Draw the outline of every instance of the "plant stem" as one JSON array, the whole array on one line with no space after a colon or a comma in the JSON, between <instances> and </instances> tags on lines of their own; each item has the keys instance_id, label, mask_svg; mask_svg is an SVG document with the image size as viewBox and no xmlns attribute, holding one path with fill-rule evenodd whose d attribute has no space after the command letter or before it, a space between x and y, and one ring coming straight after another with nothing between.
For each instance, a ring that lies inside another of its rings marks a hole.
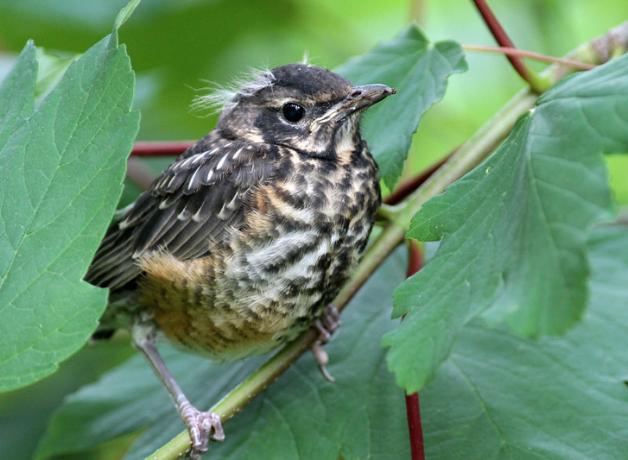
<instances>
[{"instance_id":1,"label":"plant stem","mask_svg":"<svg viewBox=\"0 0 628 460\"><path fill-rule=\"evenodd\" d=\"M585 63L569 59L550 56L530 51L522 50L516 48L506 47L496 47L483 45L463 44L462 48L467 51L472 51L505 54L509 56L516 56L528 58L543 62L563 64L579 70L589 70L595 67L595 65Z\"/></svg>"},{"instance_id":2,"label":"plant stem","mask_svg":"<svg viewBox=\"0 0 628 460\"><path fill-rule=\"evenodd\" d=\"M511 48L516 48L514 44L491 9L488 5L485 0L473 0L475 5L488 28L498 44L502 47ZM527 67L523 61L516 55L507 54L506 56L514 69L529 86L532 91L539 94L546 90L550 85L544 79Z\"/></svg>"},{"instance_id":3,"label":"plant stem","mask_svg":"<svg viewBox=\"0 0 628 460\"><path fill-rule=\"evenodd\" d=\"M447 155L417 174L416 176L404 181L389 195L384 200L385 205L395 205L399 203L403 200L421 185L437 170L452 156L455 151L455 149Z\"/></svg>"},{"instance_id":4,"label":"plant stem","mask_svg":"<svg viewBox=\"0 0 628 460\"><path fill-rule=\"evenodd\" d=\"M506 136L511 130L518 118L532 108L538 97L530 87L518 93L495 115L468 140L458 148L444 164L433 174L426 179L419 188L406 198L407 205L399 212L398 224L405 228L409 227L412 218L429 198L441 192L445 186L455 181L482 161ZM575 59L586 64L600 65L611 58L617 51L622 52L628 49L628 21L611 30L603 36L582 45L567 55L568 59ZM547 68L541 75L553 86L574 69L561 63L557 63Z\"/></svg>"},{"instance_id":5,"label":"plant stem","mask_svg":"<svg viewBox=\"0 0 628 460\"><path fill-rule=\"evenodd\" d=\"M410 0L410 9L409 16L410 20L422 26L425 22L426 13L427 5L427 0Z\"/></svg>"},{"instance_id":6,"label":"plant stem","mask_svg":"<svg viewBox=\"0 0 628 460\"><path fill-rule=\"evenodd\" d=\"M418 212L424 203L434 196L440 193L450 184L472 169L488 155L510 131L519 117L533 106L537 97L528 90L524 90L516 96L485 125L456 151L445 164L432 175L415 191L406 199L407 205L401 210L398 223L405 228L409 228L412 217Z\"/></svg>"},{"instance_id":7,"label":"plant stem","mask_svg":"<svg viewBox=\"0 0 628 460\"><path fill-rule=\"evenodd\" d=\"M410 438L411 456L411 460L425 460L424 441L420 410L420 401L419 394L416 392L405 396L406 413Z\"/></svg>"},{"instance_id":8,"label":"plant stem","mask_svg":"<svg viewBox=\"0 0 628 460\"><path fill-rule=\"evenodd\" d=\"M369 248L349 281L343 288L334 301L339 310L343 309L352 297L393 250L402 242L412 217L426 201L443 191L445 187L469 171L492 152L495 147L508 133L518 118L529 110L536 100L537 96L527 89L518 94L495 116L457 150L446 163L431 176L416 190L404 200L405 205ZM227 420L247 405L251 400L268 386L300 356L314 342L316 334L309 330L294 341L287 345L256 371L238 385L211 409ZM605 35L576 49L568 57L594 64L604 63L618 51L622 52L628 48L628 21ZM147 458L155 460L174 460L179 458L191 447L187 431L183 431ZM549 66L544 74L554 84L572 69L561 65Z\"/></svg>"},{"instance_id":9,"label":"plant stem","mask_svg":"<svg viewBox=\"0 0 628 460\"><path fill-rule=\"evenodd\" d=\"M196 143L192 141L158 141L150 142L144 141L146 142L136 142L131 153L132 156L167 156L178 155L184 152L188 148Z\"/></svg>"},{"instance_id":10,"label":"plant stem","mask_svg":"<svg viewBox=\"0 0 628 460\"><path fill-rule=\"evenodd\" d=\"M406 412L410 439L411 455L412 460L425 460L424 441L420 409L420 395L416 392L411 394L405 394L405 398ZM413 240L407 240L408 246L408 256L407 277L412 276L420 270L423 264L423 255L419 243Z\"/></svg>"}]
</instances>

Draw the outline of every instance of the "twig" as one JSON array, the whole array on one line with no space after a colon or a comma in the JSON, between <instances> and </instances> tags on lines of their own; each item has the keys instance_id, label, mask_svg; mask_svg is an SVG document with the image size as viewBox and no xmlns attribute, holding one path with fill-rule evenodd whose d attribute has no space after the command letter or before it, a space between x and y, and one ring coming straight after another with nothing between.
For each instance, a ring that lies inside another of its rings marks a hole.
<instances>
[{"instance_id":1,"label":"twig","mask_svg":"<svg viewBox=\"0 0 628 460\"><path fill-rule=\"evenodd\" d=\"M411 0L410 3L409 19L417 24L422 25L425 23L426 12L427 6L427 0Z\"/></svg>"},{"instance_id":2,"label":"twig","mask_svg":"<svg viewBox=\"0 0 628 460\"><path fill-rule=\"evenodd\" d=\"M178 155L184 152L188 148L196 142L190 141L157 141L153 142L135 142L131 155L134 156L167 156Z\"/></svg>"},{"instance_id":3,"label":"twig","mask_svg":"<svg viewBox=\"0 0 628 460\"><path fill-rule=\"evenodd\" d=\"M588 70L593 69L595 65L569 59L550 56L531 51L521 50L516 48L504 47L496 47L483 45L463 44L463 49L470 51L486 52L504 54L511 56L517 56L532 59L538 61L565 65L580 70Z\"/></svg>"},{"instance_id":4,"label":"twig","mask_svg":"<svg viewBox=\"0 0 628 460\"><path fill-rule=\"evenodd\" d=\"M420 410L420 401L419 394L416 392L405 396L406 413L409 431L411 454L411 460L425 460L424 441Z\"/></svg>"},{"instance_id":5,"label":"twig","mask_svg":"<svg viewBox=\"0 0 628 460\"><path fill-rule=\"evenodd\" d=\"M420 401L419 394L416 392L405 396L406 412L409 432L411 451L411 460L425 460L424 441L420 409ZM408 264L406 276L410 277L419 271L423 264L423 259L421 250L418 243L413 240L408 240Z\"/></svg>"},{"instance_id":6,"label":"twig","mask_svg":"<svg viewBox=\"0 0 628 460\"><path fill-rule=\"evenodd\" d=\"M443 191L445 187L471 169L491 152L496 145L510 130L518 118L533 106L537 97L528 90L524 90L456 151L454 155L412 194L405 201L406 205L399 213L396 220L386 227L367 252L350 280L341 291L334 302L339 308L344 307L351 298L377 268L403 239L404 232L412 217L428 199ZM244 381L239 384L218 403L211 410L222 416L225 421L244 408L251 400L268 386L306 350L315 338L315 333L309 330L280 351ZM628 21L614 29L604 36L580 47L568 56L590 63L599 64L606 61L618 50L624 51L628 47ZM191 447L187 431L183 431L147 458L155 460L174 460L179 458ZM545 73L551 82L555 83L569 71L563 66L556 67L552 66Z\"/></svg>"},{"instance_id":7,"label":"twig","mask_svg":"<svg viewBox=\"0 0 628 460\"><path fill-rule=\"evenodd\" d=\"M417 175L403 182L389 195L384 199L384 203L388 205L395 205L399 203L414 191L421 185L437 170L452 156L455 151L455 148L454 150L441 159L436 162L417 174Z\"/></svg>"},{"instance_id":8,"label":"twig","mask_svg":"<svg viewBox=\"0 0 628 460\"><path fill-rule=\"evenodd\" d=\"M472 0L488 28L498 44L502 47L511 48L516 48L514 44L491 9L488 5L485 0ZM547 89L547 85L535 72L531 71L517 55L506 54L506 56L515 70L534 92L539 94Z\"/></svg>"}]
</instances>

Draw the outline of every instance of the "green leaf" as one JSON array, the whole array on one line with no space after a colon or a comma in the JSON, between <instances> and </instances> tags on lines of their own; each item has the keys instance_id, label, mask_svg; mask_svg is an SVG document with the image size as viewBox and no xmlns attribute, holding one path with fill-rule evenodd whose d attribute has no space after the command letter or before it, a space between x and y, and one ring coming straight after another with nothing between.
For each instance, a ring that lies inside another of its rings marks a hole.
<instances>
[{"instance_id":1,"label":"green leaf","mask_svg":"<svg viewBox=\"0 0 628 460\"><path fill-rule=\"evenodd\" d=\"M421 406L425 431L426 458L450 459L465 458L554 459L623 459L628 449L628 387L623 383L628 377L628 334L628 282L628 232L624 228L598 231L589 244L593 271L591 282L591 302L582 323L563 337L531 340L515 336L505 331L491 329L476 321L464 328L451 354L434 379L421 393Z\"/></svg>"},{"instance_id":2,"label":"green leaf","mask_svg":"<svg viewBox=\"0 0 628 460\"><path fill-rule=\"evenodd\" d=\"M122 26L130 17L138 6L141 0L131 0L121 9L116 17L114 24L114 31L122 27Z\"/></svg>"},{"instance_id":3,"label":"green leaf","mask_svg":"<svg viewBox=\"0 0 628 460\"><path fill-rule=\"evenodd\" d=\"M46 94L59 83L63 75L72 62L79 57L73 54L54 52L41 48L37 48L38 75L37 76L36 92L35 94L38 99Z\"/></svg>"},{"instance_id":4,"label":"green leaf","mask_svg":"<svg viewBox=\"0 0 628 460\"><path fill-rule=\"evenodd\" d=\"M35 58L35 48L32 42L28 42L21 53L13 69L5 79L0 87L0 150L1 152L9 138L19 125L23 123L32 113L34 105L34 95L37 76L37 62Z\"/></svg>"},{"instance_id":5,"label":"green leaf","mask_svg":"<svg viewBox=\"0 0 628 460\"><path fill-rule=\"evenodd\" d=\"M462 49L457 43L450 41L431 43L415 25L409 27L395 38L382 43L366 54L352 59L335 70L355 84L382 83L396 88L398 93L367 111L362 124L364 134L371 150L380 168L380 174L388 188L392 190L400 175L410 147L412 135L416 130L423 114L444 95L450 74L466 71L467 66Z\"/></svg>"},{"instance_id":6,"label":"green leaf","mask_svg":"<svg viewBox=\"0 0 628 460\"><path fill-rule=\"evenodd\" d=\"M505 318L514 329L528 335L563 332L581 317L587 300L586 282L589 271L584 242L591 224L608 213L610 198L602 152L625 151L628 147L628 59L627 55L591 71L574 76L543 95L534 109L520 120L509 137L488 160L427 204L413 219L409 237L425 240L443 239L438 252L422 271L405 282L395 293L395 315L408 315L399 328L385 337L384 344L390 348L388 361L400 384L410 392L421 388L446 358L461 328L471 319L492 306L487 315L493 321Z\"/></svg>"},{"instance_id":7,"label":"green leaf","mask_svg":"<svg viewBox=\"0 0 628 460\"><path fill-rule=\"evenodd\" d=\"M9 110L0 109L10 126L5 143L0 145L0 390L8 390L29 384L53 372L59 363L83 345L94 329L107 301L107 292L83 282L82 278L105 231L119 198L126 165L126 158L138 129L139 114L130 111L133 94L134 78L125 48L119 47L115 33L94 46L70 66L57 86L48 95L34 113L25 118L26 107L32 107L34 95L34 48L27 46L14 71L0 91L0 101L5 101L7 92L11 92Z\"/></svg>"},{"instance_id":8,"label":"green leaf","mask_svg":"<svg viewBox=\"0 0 628 460\"><path fill-rule=\"evenodd\" d=\"M343 315L343 325L326 348L330 356L330 370L337 383L332 384L324 380L311 356L304 356L240 414L225 425L227 439L224 444L212 445L210 458L293 458L322 460L369 458L378 459L409 458L409 451L403 394L395 385L385 365L384 350L377 344L381 334L395 326L388 313L392 287L404 278L405 258L398 251L368 282ZM144 458L184 428L165 391L142 358L137 356L95 383L70 396L54 417L40 446L38 458L49 458L56 454L84 451L115 437L147 427L126 458ZM165 359L180 383L199 407L208 408L261 363L260 359L216 365L202 358L166 348Z\"/></svg>"},{"instance_id":9,"label":"green leaf","mask_svg":"<svg viewBox=\"0 0 628 460\"><path fill-rule=\"evenodd\" d=\"M624 154L617 154L613 155L609 155L606 157L610 178L610 184L615 203L621 205L628 205L628 181L626 181L626 177L628 177L628 156Z\"/></svg>"}]
</instances>

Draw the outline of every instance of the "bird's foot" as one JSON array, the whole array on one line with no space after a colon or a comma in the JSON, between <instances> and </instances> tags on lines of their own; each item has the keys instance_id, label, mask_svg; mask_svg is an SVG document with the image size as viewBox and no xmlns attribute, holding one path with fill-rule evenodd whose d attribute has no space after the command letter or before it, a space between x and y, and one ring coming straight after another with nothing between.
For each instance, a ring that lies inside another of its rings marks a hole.
<instances>
[{"instance_id":1,"label":"bird's foot","mask_svg":"<svg viewBox=\"0 0 628 460\"><path fill-rule=\"evenodd\" d=\"M333 304L328 304L325 308L321 317L314 322L315 327L319 333L318 341L323 345L329 342L334 332L338 329L341 324L340 315L337 309Z\"/></svg>"},{"instance_id":2,"label":"bird's foot","mask_svg":"<svg viewBox=\"0 0 628 460\"><path fill-rule=\"evenodd\" d=\"M210 438L217 441L223 441L225 436L219 414L207 411L200 411L190 404L181 409L181 415L190 435L192 446L189 452L189 458L193 460L200 460L203 453L207 452Z\"/></svg>"},{"instance_id":3,"label":"bird's foot","mask_svg":"<svg viewBox=\"0 0 628 460\"><path fill-rule=\"evenodd\" d=\"M132 332L133 341L136 346L145 356L174 400L179 413L188 430L192 445L188 456L193 460L200 460L203 453L207 451L210 437L217 441L222 441L225 437L220 417L218 414L208 411L201 411L192 405L166 366L155 344L157 332L150 316L143 314L138 317L133 325Z\"/></svg>"},{"instance_id":4,"label":"bird's foot","mask_svg":"<svg viewBox=\"0 0 628 460\"><path fill-rule=\"evenodd\" d=\"M337 309L333 304L329 304L325 309L321 317L314 322L314 327L319 331L319 336L312 346L311 350L322 374L326 380L333 382L335 381L329 372L326 367L329 361L328 355L324 348L324 345L329 342L333 333L337 330L341 323L340 319L340 315Z\"/></svg>"}]
</instances>

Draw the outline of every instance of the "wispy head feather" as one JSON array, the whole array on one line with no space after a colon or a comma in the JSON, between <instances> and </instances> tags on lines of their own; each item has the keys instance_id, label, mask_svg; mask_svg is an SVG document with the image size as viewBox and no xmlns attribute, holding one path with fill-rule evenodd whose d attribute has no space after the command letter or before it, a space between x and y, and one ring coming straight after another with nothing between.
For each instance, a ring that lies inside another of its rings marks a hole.
<instances>
[{"instance_id":1,"label":"wispy head feather","mask_svg":"<svg viewBox=\"0 0 628 460\"><path fill-rule=\"evenodd\" d=\"M211 90L208 94L197 96L194 100L191 106L194 111L208 111L211 113L226 112L232 109L235 105L235 100L236 96L250 96L262 89L270 86L275 82L275 78L271 71L267 69L252 69L245 74L235 78L233 82L224 86L216 84L211 84L207 89Z\"/></svg>"}]
</instances>

